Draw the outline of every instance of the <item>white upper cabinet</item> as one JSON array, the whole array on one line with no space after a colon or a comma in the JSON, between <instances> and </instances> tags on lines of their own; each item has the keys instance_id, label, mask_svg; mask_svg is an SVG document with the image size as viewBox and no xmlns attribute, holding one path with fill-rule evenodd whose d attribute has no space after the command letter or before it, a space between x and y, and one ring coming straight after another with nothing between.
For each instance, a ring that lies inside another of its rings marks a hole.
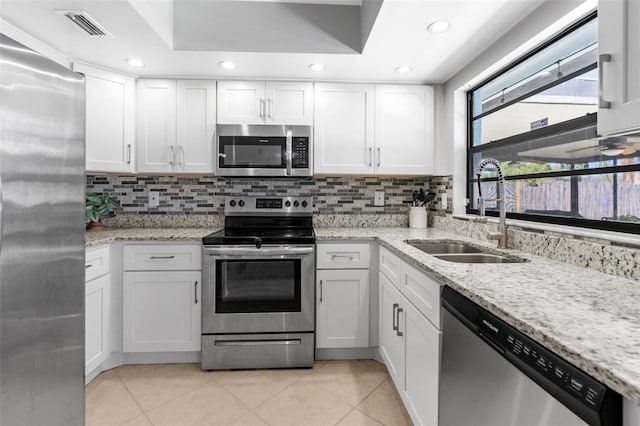
<instances>
[{"instance_id":1,"label":"white upper cabinet","mask_svg":"<svg viewBox=\"0 0 640 426\"><path fill-rule=\"evenodd\" d=\"M370 174L374 172L374 85L362 84L334 84L316 83L315 88L315 104L314 113L315 117L314 136L314 172L320 174Z\"/></svg>"},{"instance_id":2,"label":"white upper cabinet","mask_svg":"<svg viewBox=\"0 0 640 426\"><path fill-rule=\"evenodd\" d=\"M313 125L313 83L273 82L266 82L266 123L271 124L294 125Z\"/></svg>"},{"instance_id":3,"label":"white upper cabinet","mask_svg":"<svg viewBox=\"0 0 640 426\"><path fill-rule=\"evenodd\" d=\"M218 111L217 124L269 124L292 125L312 125L313 121L312 109L313 105L313 83L247 81L220 81L218 85Z\"/></svg>"},{"instance_id":4,"label":"white upper cabinet","mask_svg":"<svg viewBox=\"0 0 640 426\"><path fill-rule=\"evenodd\" d=\"M601 92L598 113L598 132L603 135L612 135L636 132L640 132L640 28L637 24L640 20L640 2L636 0L607 0L598 2L599 38L598 42Z\"/></svg>"},{"instance_id":5,"label":"white upper cabinet","mask_svg":"<svg viewBox=\"0 0 640 426\"><path fill-rule=\"evenodd\" d=\"M214 171L213 151L216 121L216 85L214 81L180 80L177 83L177 121L176 125L177 131L176 143L177 161L177 171L188 173L208 173Z\"/></svg>"},{"instance_id":6,"label":"white upper cabinet","mask_svg":"<svg viewBox=\"0 0 640 426\"><path fill-rule=\"evenodd\" d=\"M214 173L213 157L213 149L215 130L216 103L215 98L215 81L185 80L139 80L137 85L138 107L137 138L138 142L137 159L137 170L141 172L192 173Z\"/></svg>"},{"instance_id":7,"label":"white upper cabinet","mask_svg":"<svg viewBox=\"0 0 640 426\"><path fill-rule=\"evenodd\" d=\"M434 95L433 88L429 86L398 86L376 85L375 92L375 170L377 174L405 175L418 174L431 174L433 170L434 132Z\"/></svg>"},{"instance_id":8,"label":"white upper cabinet","mask_svg":"<svg viewBox=\"0 0 640 426\"><path fill-rule=\"evenodd\" d=\"M433 173L434 126L434 97L433 88L428 86L398 86L355 84L316 84L315 97L315 136L314 169L316 173L339 174L417 175Z\"/></svg>"},{"instance_id":9,"label":"white upper cabinet","mask_svg":"<svg viewBox=\"0 0 640 426\"><path fill-rule=\"evenodd\" d=\"M105 172L134 172L135 110L135 79L127 76L80 64L73 64L74 71L84 74L86 79L86 171Z\"/></svg>"}]
</instances>

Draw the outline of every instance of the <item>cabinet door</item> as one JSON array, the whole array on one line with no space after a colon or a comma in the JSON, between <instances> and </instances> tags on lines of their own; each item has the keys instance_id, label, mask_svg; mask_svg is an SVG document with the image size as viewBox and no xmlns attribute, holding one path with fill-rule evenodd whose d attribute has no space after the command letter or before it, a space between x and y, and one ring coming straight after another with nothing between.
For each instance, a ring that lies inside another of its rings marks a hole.
<instances>
[{"instance_id":1,"label":"cabinet door","mask_svg":"<svg viewBox=\"0 0 640 426\"><path fill-rule=\"evenodd\" d=\"M439 364L440 358L441 333L414 307L409 303L405 303L403 307L405 311L401 328L405 341L405 384L403 390L408 410L415 424L432 425L438 425Z\"/></svg>"},{"instance_id":2,"label":"cabinet door","mask_svg":"<svg viewBox=\"0 0 640 426\"><path fill-rule=\"evenodd\" d=\"M123 276L123 352L160 352L199 351L201 338L200 296L201 286L201 271L125 272Z\"/></svg>"},{"instance_id":3,"label":"cabinet door","mask_svg":"<svg viewBox=\"0 0 640 426\"><path fill-rule=\"evenodd\" d=\"M176 171L187 173L214 173L213 148L215 141L216 111L216 81L180 80L177 83L177 125L176 145L177 154Z\"/></svg>"},{"instance_id":4,"label":"cabinet door","mask_svg":"<svg viewBox=\"0 0 640 426\"><path fill-rule=\"evenodd\" d=\"M636 0L609 0L599 2L598 7L599 35L598 48L601 61L603 60L602 55L610 55L610 60L600 64L604 68L600 70L602 79L600 83L602 88L601 99L610 102L609 107L601 104L598 113L598 134L609 135L635 131L640 131L640 27L637 23L640 19L640 2Z\"/></svg>"},{"instance_id":5,"label":"cabinet door","mask_svg":"<svg viewBox=\"0 0 640 426\"><path fill-rule=\"evenodd\" d=\"M402 308L402 303L403 297L393 284L381 273L379 273L379 298L380 310L379 314L380 326L379 349L386 366L395 384L398 389L404 389L405 368L404 361L405 354L403 337L399 334L398 329L404 329L404 325L400 324L403 319L402 313L397 311Z\"/></svg>"},{"instance_id":6,"label":"cabinet door","mask_svg":"<svg viewBox=\"0 0 640 426\"><path fill-rule=\"evenodd\" d=\"M80 64L73 64L74 71L84 74L86 81L86 93L85 97L86 109L85 137L86 141L86 171L107 172L134 172L134 158L135 123L134 119L135 91L135 82L134 78Z\"/></svg>"},{"instance_id":7,"label":"cabinet door","mask_svg":"<svg viewBox=\"0 0 640 426\"><path fill-rule=\"evenodd\" d=\"M109 346L110 302L110 275L104 275L86 283L85 290L85 374L89 373L99 366L106 358L109 354L110 350Z\"/></svg>"},{"instance_id":8,"label":"cabinet door","mask_svg":"<svg viewBox=\"0 0 640 426\"><path fill-rule=\"evenodd\" d=\"M431 174L433 170L434 136L434 99L433 88L428 86L398 86L376 85L375 95L375 174L401 174L405 175L416 174Z\"/></svg>"},{"instance_id":9,"label":"cabinet door","mask_svg":"<svg viewBox=\"0 0 640 426\"><path fill-rule=\"evenodd\" d=\"M374 86L363 84L316 84L314 97L315 101L314 114L315 121L314 132L314 172L319 174L326 173L355 174L371 174L374 170L373 134L374 130Z\"/></svg>"},{"instance_id":10,"label":"cabinet door","mask_svg":"<svg viewBox=\"0 0 640 426\"><path fill-rule=\"evenodd\" d=\"M316 348L324 348L369 347L369 270L317 270L317 315Z\"/></svg>"},{"instance_id":11,"label":"cabinet door","mask_svg":"<svg viewBox=\"0 0 640 426\"><path fill-rule=\"evenodd\" d=\"M266 82L266 123L271 124L294 125L313 125L313 83L271 82Z\"/></svg>"},{"instance_id":12,"label":"cabinet door","mask_svg":"<svg viewBox=\"0 0 640 426\"><path fill-rule=\"evenodd\" d=\"M141 172L174 172L177 160L176 141L176 82L172 80L138 80L137 89L137 170Z\"/></svg>"},{"instance_id":13,"label":"cabinet door","mask_svg":"<svg viewBox=\"0 0 640 426\"><path fill-rule=\"evenodd\" d=\"M218 81L217 110L217 124L264 124L266 111L265 92L265 84L262 80L254 82L250 81L245 82L239 81Z\"/></svg>"}]
</instances>

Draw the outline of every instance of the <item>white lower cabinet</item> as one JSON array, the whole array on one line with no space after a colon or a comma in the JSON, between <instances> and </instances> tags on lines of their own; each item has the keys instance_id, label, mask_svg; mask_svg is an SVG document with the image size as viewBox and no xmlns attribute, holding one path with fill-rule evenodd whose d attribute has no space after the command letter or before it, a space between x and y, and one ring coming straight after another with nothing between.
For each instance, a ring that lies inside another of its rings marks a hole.
<instances>
[{"instance_id":1,"label":"white lower cabinet","mask_svg":"<svg viewBox=\"0 0 640 426\"><path fill-rule=\"evenodd\" d=\"M316 348L336 348L367 347L369 343L369 270L338 270L317 270L317 287L316 292L317 304Z\"/></svg>"},{"instance_id":2,"label":"white lower cabinet","mask_svg":"<svg viewBox=\"0 0 640 426\"><path fill-rule=\"evenodd\" d=\"M123 352L176 352L199 351L201 346L201 245L191 244L143 244L123 246Z\"/></svg>"},{"instance_id":3,"label":"white lower cabinet","mask_svg":"<svg viewBox=\"0 0 640 426\"><path fill-rule=\"evenodd\" d=\"M379 272L380 311L380 353L409 414L416 425L438 425L438 402L441 335L441 330L427 317L438 318L439 325L439 309L431 309L427 312L423 312L413 303L413 299L406 296L384 273ZM399 264L400 276L405 277L409 276L418 281L425 282L427 287L434 285L437 293L441 287L425 274L417 275L418 271L407 263L396 257L394 264ZM394 256L382 247L379 256L389 258ZM437 298L439 305L439 292ZM407 278L401 281L407 282Z\"/></svg>"},{"instance_id":4,"label":"white lower cabinet","mask_svg":"<svg viewBox=\"0 0 640 426\"><path fill-rule=\"evenodd\" d=\"M85 256L85 374L87 375L99 367L110 354L111 350L110 344L111 330L111 286L110 263L110 246L87 249Z\"/></svg>"},{"instance_id":5,"label":"white lower cabinet","mask_svg":"<svg viewBox=\"0 0 640 426\"><path fill-rule=\"evenodd\" d=\"M369 276L370 254L370 243L356 243L319 243L316 248L316 264L318 269L316 273L316 349L368 348L370 343L370 280Z\"/></svg>"},{"instance_id":6,"label":"white lower cabinet","mask_svg":"<svg viewBox=\"0 0 640 426\"><path fill-rule=\"evenodd\" d=\"M200 350L201 329L200 302L201 273L196 271L125 272L123 283L124 289L123 352L162 352L195 351Z\"/></svg>"},{"instance_id":7,"label":"white lower cabinet","mask_svg":"<svg viewBox=\"0 0 640 426\"><path fill-rule=\"evenodd\" d=\"M110 275L107 274L86 283L85 290L85 374L89 374L103 362L109 354L109 338L110 334L109 327L110 321L109 317L110 305Z\"/></svg>"}]
</instances>

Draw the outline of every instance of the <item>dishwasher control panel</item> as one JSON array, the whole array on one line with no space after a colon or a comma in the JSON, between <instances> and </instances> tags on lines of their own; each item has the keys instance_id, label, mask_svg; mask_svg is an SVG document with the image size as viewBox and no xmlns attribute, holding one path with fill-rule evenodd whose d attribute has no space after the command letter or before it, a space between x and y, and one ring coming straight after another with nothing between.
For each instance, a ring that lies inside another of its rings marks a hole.
<instances>
[{"instance_id":1,"label":"dishwasher control panel","mask_svg":"<svg viewBox=\"0 0 640 426\"><path fill-rule=\"evenodd\" d=\"M565 361L529 338L487 312L479 312L476 325L480 334L508 357L514 357L530 367L567 392L593 408L599 408L606 390L605 386L589 377L579 369Z\"/></svg>"}]
</instances>

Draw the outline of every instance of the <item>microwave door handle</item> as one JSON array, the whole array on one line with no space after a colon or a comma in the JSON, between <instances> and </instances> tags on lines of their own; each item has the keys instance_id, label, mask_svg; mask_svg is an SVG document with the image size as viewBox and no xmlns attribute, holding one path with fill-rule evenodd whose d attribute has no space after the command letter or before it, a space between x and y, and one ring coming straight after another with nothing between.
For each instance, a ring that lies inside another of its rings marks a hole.
<instances>
[{"instance_id":1,"label":"microwave door handle","mask_svg":"<svg viewBox=\"0 0 640 426\"><path fill-rule=\"evenodd\" d=\"M287 130L286 137L286 162L287 170L286 172L287 176L291 176L292 172L292 156L293 158L292 151L292 132L291 130Z\"/></svg>"}]
</instances>

